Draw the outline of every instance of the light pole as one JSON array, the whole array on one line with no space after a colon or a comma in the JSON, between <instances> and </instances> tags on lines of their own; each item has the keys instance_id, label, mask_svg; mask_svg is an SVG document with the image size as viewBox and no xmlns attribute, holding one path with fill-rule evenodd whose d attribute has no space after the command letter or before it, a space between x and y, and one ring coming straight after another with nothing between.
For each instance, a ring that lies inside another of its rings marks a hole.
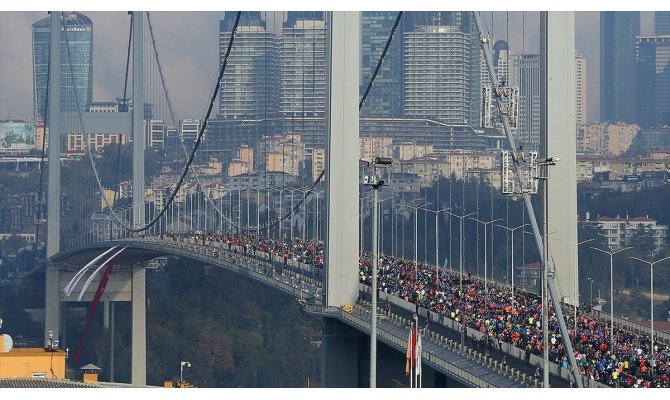
<instances>
[{"instance_id":1,"label":"light pole","mask_svg":"<svg viewBox=\"0 0 670 400\"><path fill-rule=\"evenodd\" d=\"M422 205L415 207L405 204L405 207L415 210L414 238L414 242L415 246L414 250L415 272L415 282L417 282L418 276L418 243L417 245L418 239L418 210L433 203L426 203Z\"/></svg>"},{"instance_id":2,"label":"light pole","mask_svg":"<svg viewBox=\"0 0 670 400\"><path fill-rule=\"evenodd\" d=\"M613 295L613 255L618 253L633 248L631 247L627 247L617 250L613 252L607 251L594 247L590 246L590 248L609 255L610 257L610 315L611 313L610 330L611 342L610 346L614 346L614 323L613 300L614 300Z\"/></svg>"},{"instance_id":3,"label":"light pole","mask_svg":"<svg viewBox=\"0 0 670 400\"><path fill-rule=\"evenodd\" d=\"M364 225L365 213L361 211L365 210L366 200L370 198L374 197L374 193L371 195L365 196L360 198L359 211L359 237L360 235L359 242L360 242L359 247L359 252L364 251Z\"/></svg>"},{"instance_id":4,"label":"light pole","mask_svg":"<svg viewBox=\"0 0 670 400\"><path fill-rule=\"evenodd\" d=\"M514 228L510 228L499 224L495 225L506 230L509 232L511 231L512 238L511 248L512 246L511 265L511 299L512 305L514 302L514 232L518 229L520 229L530 224L523 224L518 226Z\"/></svg>"},{"instance_id":5,"label":"light pole","mask_svg":"<svg viewBox=\"0 0 670 400\"><path fill-rule=\"evenodd\" d=\"M436 272L436 276L439 286L439 238L438 221L438 217L439 213L445 211L449 210L449 208L444 208L439 210L434 210L426 209L427 212L431 212L435 213L435 250Z\"/></svg>"},{"instance_id":6,"label":"light pole","mask_svg":"<svg viewBox=\"0 0 670 400\"><path fill-rule=\"evenodd\" d=\"M486 296L488 293L488 289L487 282L488 284L487 267L487 247L486 243L487 235L487 227L489 224L497 222L502 220L502 218L497 219L489 221L483 221L476 218L470 217L469 219L473 220L484 225L484 270L485 274L484 291Z\"/></svg>"},{"instance_id":7,"label":"light pole","mask_svg":"<svg viewBox=\"0 0 670 400\"><path fill-rule=\"evenodd\" d=\"M558 240L568 244L575 247L575 258L574 285L574 292L576 297L574 300L574 323L575 335L577 335L577 309L579 305L579 290L578 279L579 281L578 255L579 245L589 242L594 241L594 238L578 242L576 245L573 243L559 238Z\"/></svg>"},{"instance_id":8,"label":"light pole","mask_svg":"<svg viewBox=\"0 0 670 400\"><path fill-rule=\"evenodd\" d=\"M592 307L593 303L593 299L592 295L593 293L593 278L591 277L587 277L587 281L591 282L590 283L590 299L589 306Z\"/></svg>"},{"instance_id":9,"label":"light pole","mask_svg":"<svg viewBox=\"0 0 670 400\"><path fill-rule=\"evenodd\" d=\"M460 244L459 251L459 276L460 274L459 281L459 298L463 293L463 287L462 283L463 279L463 219L473 215L477 214L477 212L472 212L468 214L457 215L449 211L446 211L449 215L454 217L459 218L460 234L459 240Z\"/></svg>"},{"instance_id":10,"label":"light pole","mask_svg":"<svg viewBox=\"0 0 670 400\"><path fill-rule=\"evenodd\" d=\"M635 257L628 257L645 263L650 266L650 292L651 301L650 306L651 310L650 323L650 335L651 333L650 341L650 345L651 363L650 367L651 375L651 384L653 388L654 374L654 366L655 368L654 359L654 302L653 279L653 266L658 263L670 259L670 256L651 262Z\"/></svg>"},{"instance_id":11,"label":"light pole","mask_svg":"<svg viewBox=\"0 0 670 400\"><path fill-rule=\"evenodd\" d=\"M183 382L183 373L184 367L188 367L189 368L191 367L191 363L187 361L181 361L180 364L180 382Z\"/></svg>"},{"instance_id":12,"label":"light pole","mask_svg":"<svg viewBox=\"0 0 670 400\"><path fill-rule=\"evenodd\" d=\"M391 158L381 157L377 157L367 164L372 166L373 172L372 176L364 175L364 185L372 186L373 190L372 252L372 294L371 317L370 376L370 388L376 388L376 364L377 324L377 279L378 257L377 232L378 216L378 191L379 187L384 185L384 181L382 177L377 175L377 165L389 165L393 162Z\"/></svg>"}]
</instances>

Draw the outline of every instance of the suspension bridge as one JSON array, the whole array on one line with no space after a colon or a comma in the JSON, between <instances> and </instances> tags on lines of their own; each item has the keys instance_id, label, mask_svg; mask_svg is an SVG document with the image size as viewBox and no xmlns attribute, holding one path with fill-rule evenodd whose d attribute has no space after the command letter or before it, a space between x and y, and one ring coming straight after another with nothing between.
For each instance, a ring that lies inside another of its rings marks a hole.
<instances>
[{"instance_id":1,"label":"suspension bridge","mask_svg":"<svg viewBox=\"0 0 670 400\"><path fill-rule=\"evenodd\" d=\"M543 380L532 373L544 361L534 353L531 363L500 363L463 338L478 339L478 332L469 327L463 330L453 319L382 292L379 296L393 306L386 310L378 309L368 287L360 283L359 254L355 252L362 234L360 215L359 114L369 96L375 96L374 84L403 14L394 18L377 63L372 64L369 82L360 82L360 12L328 12L324 27L325 37L324 128L311 142L326 144L322 168L316 169L316 145L309 184L299 184L285 173L259 175L247 174L225 187L202 177L203 167L196 164L209 126L216 98L226 93L227 71L236 52L235 43L251 30L240 23L244 13L234 13L227 40L222 40L220 67L205 113L190 139L181 136L179 141L185 161L172 169L173 182L147 188L145 153L153 138L146 129L147 114L162 113L177 125L149 13L131 12L123 106L115 113L84 112L80 104L77 111L62 111L60 88L70 79L77 98L71 45L67 28L60 34L63 19L60 12L51 12L51 49L60 49L64 37L65 51L50 51L46 124L49 128L45 328L60 336L62 302L68 302L74 290L80 290L79 300L100 302L104 290L107 301L132 301L132 384L146 385L146 336L145 267L148 260L167 255L183 257L230 270L296 297L305 311L324 320L323 385L333 387L389 386L394 379L403 380L409 317L413 311L432 324L423 331L426 338L421 357L427 366L422 375L424 387L525 387L566 386L573 381L576 387L600 385L580 375L561 306L555 308L557 328L562 335L569 368L546 364ZM569 129L574 130L574 88L574 66L574 14L548 12L541 15L543 128L545 165L551 165L550 154L559 154L564 161L545 182L545 221L557 231L548 247L537 221L529 191L519 192L539 255L551 248L552 260L545 256L542 302L577 304L574 248L559 242L576 243L576 220L565 215L576 215L575 140ZM323 246L322 266L289 260L278 254L257 252L204 239L209 232L310 240ZM98 134L118 132L119 158L122 135L132 138L132 170L125 190L132 193L131 203L121 204L119 175L113 179L97 166L93 148ZM61 133L80 132L88 169L68 171L68 193L63 197L61 162ZM510 129L509 116L503 112L500 121L512 159L513 179L523 183L522 158ZM477 13L464 13L474 28L494 87L501 86L493 70L488 39ZM462 220L468 216L463 203L460 215L449 206L449 214L461 219L460 243L464 242ZM370 332L384 346L370 359ZM498 351L522 359L521 350L507 344ZM63 227L60 216L72 213L83 217ZM461 296L463 283L463 249L459 251ZM303 101L299 126L309 120ZM131 110L127 95L128 77L132 75ZM411 201L405 206L415 209L415 226L420 203ZM435 204L436 237L440 204ZM258 143L266 140L255 124ZM87 289L76 289L85 276ZM378 368L365 375L372 361ZM546 193L564 193L560 200ZM494 90L497 102L504 95ZM545 312L542 326L549 326ZM378 312L385 317L375 323Z\"/></svg>"}]
</instances>

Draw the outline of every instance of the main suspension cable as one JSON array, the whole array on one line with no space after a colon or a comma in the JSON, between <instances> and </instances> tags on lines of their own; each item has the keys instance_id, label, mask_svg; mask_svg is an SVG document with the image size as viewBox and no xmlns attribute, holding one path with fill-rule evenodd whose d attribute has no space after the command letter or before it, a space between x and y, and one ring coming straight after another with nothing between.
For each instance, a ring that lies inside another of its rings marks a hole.
<instances>
[{"instance_id":1,"label":"main suspension cable","mask_svg":"<svg viewBox=\"0 0 670 400\"><path fill-rule=\"evenodd\" d=\"M381 67L383 60L394 37L400 20L403 14L403 11L399 11L397 16L377 65L373 74L370 79L365 91L359 102L359 111L361 110L377 75ZM310 196L325 174L325 168L324 168L309 189L303 196L301 200L288 212L281 218L262 228L265 229L274 227L282 220L287 218L298 210L303 203Z\"/></svg>"},{"instance_id":2,"label":"main suspension cable","mask_svg":"<svg viewBox=\"0 0 670 400\"><path fill-rule=\"evenodd\" d=\"M239 22L241 11L238 11L221 69L202 125L189 158L171 195L159 213L148 223L141 227L133 227L121 220L110 206L109 201L106 196L102 196L104 202L116 222L124 228L135 233L145 231L155 225L164 214L175 198L183 183L196 154L198 148L202 140L213 106L227 63ZM104 191L91 153L88 135L84 133L86 140L87 152L96 180L99 189L101 193ZM68 64L77 102L77 107L79 107L78 100L76 96L76 87L74 84L74 71L71 63ZM78 116L82 131L84 131L84 124L81 110L79 108ZM66 49L69 57L70 50L68 37L66 32ZM135 105L134 113L139 105Z\"/></svg>"},{"instance_id":3,"label":"main suspension cable","mask_svg":"<svg viewBox=\"0 0 670 400\"><path fill-rule=\"evenodd\" d=\"M44 163L45 153L46 135L47 133L46 128L48 125L48 116L50 85L51 59L51 53L50 50L47 60L48 64L47 69L47 74L46 91L43 114L43 126L42 133L41 154L39 166L40 172L38 197L37 201L40 206L37 217L38 219L35 223L35 241L36 247L39 243L39 230L41 223L38 217L42 217L44 200L43 187Z\"/></svg>"}]
</instances>

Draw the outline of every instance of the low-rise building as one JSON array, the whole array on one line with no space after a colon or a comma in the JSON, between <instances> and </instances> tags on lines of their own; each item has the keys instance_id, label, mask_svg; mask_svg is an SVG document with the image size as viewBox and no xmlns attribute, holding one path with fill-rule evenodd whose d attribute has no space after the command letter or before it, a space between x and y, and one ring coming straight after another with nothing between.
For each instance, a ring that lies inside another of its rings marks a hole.
<instances>
[{"instance_id":1,"label":"low-rise building","mask_svg":"<svg viewBox=\"0 0 670 400\"><path fill-rule=\"evenodd\" d=\"M596 219L596 223L600 226L604 233L607 240L608 247L613 251L628 246L633 246L635 243L635 239L639 239L640 234L648 235L653 241L657 251L665 245L667 239L668 225L659 225L655 220L645 217L626 218L602 216Z\"/></svg>"}]
</instances>

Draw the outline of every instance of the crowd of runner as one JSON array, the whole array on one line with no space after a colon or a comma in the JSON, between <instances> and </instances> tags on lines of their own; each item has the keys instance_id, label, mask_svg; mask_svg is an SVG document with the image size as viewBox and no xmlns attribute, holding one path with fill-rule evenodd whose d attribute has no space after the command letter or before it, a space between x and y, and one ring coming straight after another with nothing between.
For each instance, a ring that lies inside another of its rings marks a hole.
<instances>
[{"instance_id":1,"label":"crowd of runner","mask_svg":"<svg viewBox=\"0 0 670 400\"><path fill-rule=\"evenodd\" d=\"M541 300L534 294L516 290L512 301L511 289L507 285L487 284L489 294L485 293L483 280L468 274L462 278L462 294L459 273L450 271L437 271L434 266L415 265L413 261L383 255L379 258L378 281L379 290L399 297L479 331L483 340L508 343L523 350L527 363L531 354L541 355L543 348L541 317ZM609 324L580 309L575 330L574 311L570 305L562 305L580 373L590 378L615 387L669 387L670 363L667 344L657 339L652 348L648 334L635 333L615 326L613 344L611 340ZM205 246L217 241L225 248L259 256L263 253L283 257L285 263L289 259L322 268L324 251L322 244L300 239L286 239L234 234L199 234L169 234L165 236L193 238ZM567 369L568 360L555 313L551 306L549 316L549 339L548 348L550 360ZM371 285L372 262L370 253L362 252L359 263L359 277L361 282ZM652 353L655 366L652 371Z\"/></svg>"}]
</instances>

